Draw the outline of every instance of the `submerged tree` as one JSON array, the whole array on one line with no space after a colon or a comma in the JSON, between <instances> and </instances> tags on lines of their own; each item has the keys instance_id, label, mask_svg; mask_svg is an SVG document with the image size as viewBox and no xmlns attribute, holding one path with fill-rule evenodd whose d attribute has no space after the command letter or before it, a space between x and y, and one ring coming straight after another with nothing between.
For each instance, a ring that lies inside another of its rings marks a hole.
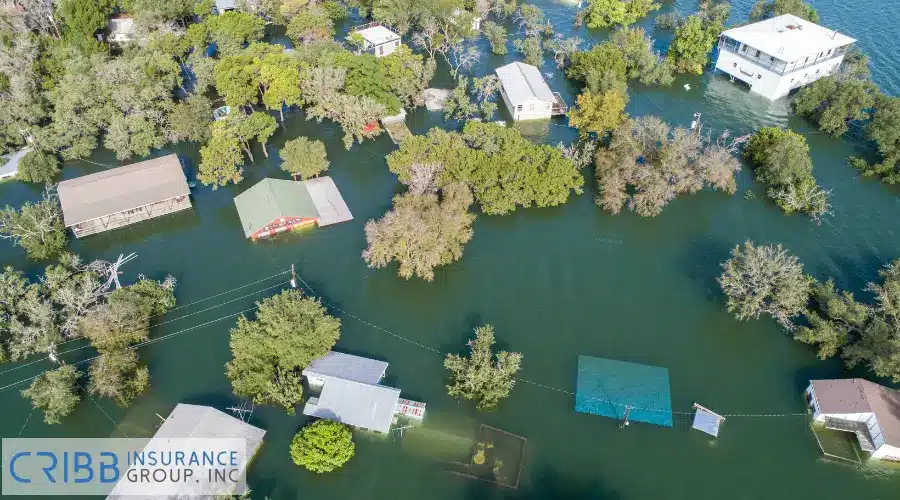
<instances>
[{"instance_id":1,"label":"submerged tree","mask_svg":"<svg viewBox=\"0 0 900 500\"><path fill-rule=\"evenodd\" d=\"M675 31L675 36L667 55L677 72L686 73L702 74L705 67L709 62L709 55L715 45L717 39L723 28L723 24L715 20L704 19L701 15L692 15L680 22Z\"/></svg>"},{"instance_id":2,"label":"submerged tree","mask_svg":"<svg viewBox=\"0 0 900 500\"><path fill-rule=\"evenodd\" d=\"M287 141L279 154L282 161L281 169L291 174L295 181L298 176L304 180L317 176L328 169L329 164L324 143L317 140L311 141L305 137L300 137Z\"/></svg>"},{"instance_id":3,"label":"submerged tree","mask_svg":"<svg viewBox=\"0 0 900 500\"><path fill-rule=\"evenodd\" d=\"M720 285L727 298L727 308L740 322L758 318L763 314L768 314L789 331L794 329L793 319L803 311L809 298L813 279L804 273L802 265L796 257L791 255L780 245L756 245L748 240L743 247L737 246L731 251L731 258L722 264L723 273L718 279Z\"/></svg>"},{"instance_id":4,"label":"submerged tree","mask_svg":"<svg viewBox=\"0 0 900 500\"><path fill-rule=\"evenodd\" d=\"M120 406L124 407L129 406L137 396L145 392L149 387L149 371L147 367L139 362L138 354L134 350L127 348L122 348L103 353L91 363L89 370L90 380L88 387L88 392L113 399Z\"/></svg>"},{"instance_id":5,"label":"submerged tree","mask_svg":"<svg viewBox=\"0 0 900 500\"><path fill-rule=\"evenodd\" d=\"M586 10L586 22L588 27L593 28L616 26L627 26L636 22L651 12L659 9L660 5L651 0L591 0Z\"/></svg>"},{"instance_id":6,"label":"submerged tree","mask_svg":"<svg viewBox=\"0 0 900 500\"><path fill-rule=\"evenodd\" d=\"M296 290L288 290L258 303L256 318L250 321L242 315L231 332L230 344L233 358L226 366L228 377L232 384L235 394L252 398L257 404L279 404L290 414L294 414L294 406L302 400L301 371L315 358L325 355L334 345L340 336L340 320L329 315L318 300L303 297L302 293Z\"/></svg>"},{"instance_id":7,"label":"submerged tree","mask_svg":"<svg viewBox=\"0 0 900 500\"><path fill-rule=\"evenodd\" d=\"M476 217L468 210L473 201L471 191L464 184L452 184L442 189L440 196L433 191L418 193L412 192L395 196L393 209L378 220L371 220L364 226L368 245L362 256L370 267L383 268L395 260L399 263L398 275L406 279L416 276L429 281L434 280L434 268L457 261L461 258L465 244L473 237L471 226ZM427 164L413 169L427 168Z\"/></svg>"},{"instance_id":8,"label":"submerged tree","mask_svg":"<svg viewBox=\"0 0 900 500\"><path fill-rule=\"evenodd\" d=\"M340 468L354 456L355 449L350 428L342 423L329 420L318 420L304 428L295 435L290 446L290 455L295 464L317 473L331 472Z\"/></svg>"},{"instance_id":9,"label":"submerged tree","mask_svg":"<svg viewBox=\"0 0 900 500\"><path fill-rule=\"evenodd\" d=\"M625 117L624 111L628 100L628 95L618 89L614 89L599 93L594 93L589 90L585 91L577 97L576 105L569 112L569 125L577 128L581 137L586 137L592 133L602 137L608 132L617 128Z\"/></svg>"},{"instance_id":10,"label":"submerged tree","mask_svg":"<svg viewBox=\"0 0 900 500\"><path fill-rule=\"evenodd\" d=\"M77 390L77 380L79 373L73 366L67 365L53 370L47 371L38 376L27 389L22 391L22 395L30 399L34 408L41 409L44 413L44 421L48 424L55 424L60 422L61 418L71 413L75 408L80 399Z\"/></svg>"},{"instance_id":11,"label":"submerged tree","mask_svg":"<svg viewBox=\"0 0 900 500\"><path fill-rule=\"evenodd\" d=\"M750 21L757 21L786 14L791 14L814 23L819 23L819 17L816 10L801 0L757 0L750 12L749 17Z\"/></svg>"},{"instance_id":12,"label":"submerged tree","mask_svg":"<svg viewBox=\"0 0 900 500\"><path fill-rule=\"evenodd\" d=\"M25 250L29 258L36 260L42 260L54 257L66 246L66 236L57 194L48 188L45 192L42 200L35 203L27 202L17 211L8 205L0 211L0 238L8 239Z\"/></svg>"},{"instance_id":13,"label":"submerged tree","mask_svg":"<svg viewBox=\"0 0 900 500\"><path fill-rule=\"evenodd\" d=\"M521 368L522 353L500 351L495 354L492 350L495 341L493 328L490 324L475 328L475 339L467 342L471 353L467 358L450 353L443 363L450 376L450 383L447 387L449 396L477 401L477 410L494 409L501 400L507 397L515 384L515 376Z\"/></svg>"},{"instance_id":14,"label":"submerged tree","mask_svg":"<svg viewBox=\"0 0 900 500\"><path fill-rule=\"evenodd\" d=\"M485 21L482 25L482 31L489 42L493 53L499 55L503 55L507 54L507 50L506 46L507 40L507 31L503 25L490 21Z\"/></svg>"},{"instance_id":15,"label":"submerged tree","mask_svg":"<svg viewBox=\"0 0 900 500\"><path fill-rule=\"evenodd\" d=\"M42 183L50 182L53 178L59 174L61 170L59 161L55 154L44 152L37 149L26 154L19 163L16 178L25 182Z\"/></svg>"}]
</instances>

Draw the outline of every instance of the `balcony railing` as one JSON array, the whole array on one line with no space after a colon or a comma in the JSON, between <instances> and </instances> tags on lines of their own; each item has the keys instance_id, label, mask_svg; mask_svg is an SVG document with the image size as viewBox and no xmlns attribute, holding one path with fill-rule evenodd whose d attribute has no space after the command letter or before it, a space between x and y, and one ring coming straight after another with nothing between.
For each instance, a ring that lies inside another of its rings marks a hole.
<instances>
[{"instance_id":1,"label":"balcony railing","mask_svg":"<svg viewBox=\"0 0 900 500\"><path fill-rule=\"evenodd\" d=\"M794 65L777 60L767 60L770 56L762 53L758 56L750 56L747 52L741 51L732 44L725 41L720 41L719 45L719 49L736 55L761 67L780 75L784 75L798 71L831 59L837 58L843 55L846 51L834 51L830 54L812 59L802 64ZM748 47L748 51L754 51L756 50Z\"/></svg>"},{"instance_id":2,"label":"balcony railing","mask_svg":"<svg viewBox=\"0 0 900 500\"><path fill-rule=\"evenodd\" d=\"M567 113L568 108L565 102L562 98L560 92L553 92L554 98L555 96L555 101L552 105L551 112L552 115L563 115Z\"/></svg>"}]
</instances>

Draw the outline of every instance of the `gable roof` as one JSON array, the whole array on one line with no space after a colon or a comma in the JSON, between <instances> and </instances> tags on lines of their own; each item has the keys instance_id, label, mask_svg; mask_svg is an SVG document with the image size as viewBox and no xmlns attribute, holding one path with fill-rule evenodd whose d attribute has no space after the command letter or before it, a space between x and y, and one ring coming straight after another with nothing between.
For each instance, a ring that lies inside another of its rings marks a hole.
<instances>
[{"instance_id":1,"label":"gable roof","mask_svg":"<svg viewBox=\"0 0 900 500\"><path fill-rule=\"evenodd\" d=\"M400 393L399 389L379 385L367 384L339 378L329 378L325 383L321 392L317 399L311 398L305 406L303 411L305 415L341 422L353 426L381 432L389 432L396 406Z\"/></svg>"},{"instance_id":2,"label":"gable roof","mask_svg":"<svg viewBox=\"0 0 900 500\"><path fill-rule=\"evenodd\" d=\"M854 378L855 379L815 380L811 381L820 411L827 414L874 413L886 444L900 447L900 391L882 386L864 379Z\"/></svg>"},{"instance_id":3,"label":"gable roof","mask_svg":"<svg viewBox=\"0 0 900 500\"><path fill-rule=\"evenodd\" d=\"M838 32L805 20L790 14L786 14L758 22L734 28L724 31L723 35L743 43L786 62L792 62L808 56L853 43L856 40Z\"/></svg>"},{"instance_id":4,"label":"gable roof","mask_svg":"<svg viewBox=\"0 0 900 500\"><path fill-rule=\"evenodd\" d=\"M367 384L378 384L385 372L388 366L387 362L372 359L333 351L330 351L323 356L315 359L302 371L303 376L333 377L345 379Z\"/></svg>"},{"instance_id":5,"label":"gable roof","mask_svg":"<svg viewBox=\"0 0 900 500\"><path fill-rule=\"evenodd\" d=\"M317 220L318 226L324 226L353 219L352 215L330 177L320 177L301 182L289 180L266 178L237 196L234 200L245 236L249 237L256 232L281 217L298 217Z\"/></svg>"},{"instance_id":6,"label":"gable roof","mask_svg":"<svg viewBox=\"0 0 900 500\"><path fill-rule=\"evenodd\" d=\"M177 154L169 155L103 171L97 173L60 182L57 187L66 227L173 198L191 194Z\"/></svg>"},{"instance_id":7,"label":"gable roof","mask_svg":"<svg viewBox=\"0 0 900 500\"><path fill-rule=\"evenodd\" d=\"M537 99L550 102L555 102L555 97L536 67L520 62L515 62L499 67L495 71L499 78L505 92L514 105L518 104L531 99Z\"/></svg>"}]
</instances>

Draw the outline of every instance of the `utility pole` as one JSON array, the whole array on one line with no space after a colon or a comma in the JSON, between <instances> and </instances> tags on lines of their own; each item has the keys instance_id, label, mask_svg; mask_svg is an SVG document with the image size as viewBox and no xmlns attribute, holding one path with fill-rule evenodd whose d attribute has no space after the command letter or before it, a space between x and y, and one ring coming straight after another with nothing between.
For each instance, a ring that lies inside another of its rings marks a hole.
<instances>
[{"instance_id":1,"label":"utility pole","mask_svg":"<svg viewBox=\"0 0 900 500\"><path fill-rule=\"evenodd\" d=\"M631 405L627 405L624 417L624 420L622 424L619 428L619 430L621 430L630 425L630 423L628 419L632 407Z\"/></svg>"},{"instance_id":2,"label":"utility pole","mask_svg":"<svg viewBox=\"0 0 900 500\"><path fill-rule=\"evenodd\" d=\"M295 269L294 264L291 264L291 278L290 283L292 288L297 288L297 283Z\"/></svg>"}]
</instances>

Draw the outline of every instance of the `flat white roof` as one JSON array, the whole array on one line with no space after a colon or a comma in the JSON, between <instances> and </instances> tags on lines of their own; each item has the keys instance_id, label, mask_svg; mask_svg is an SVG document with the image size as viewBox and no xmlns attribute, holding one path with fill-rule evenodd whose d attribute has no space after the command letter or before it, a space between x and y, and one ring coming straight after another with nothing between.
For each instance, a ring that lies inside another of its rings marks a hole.
<instances>
[{"instance_id":1,"label":"flat white roof","mask_svg":"<svg viewBox=\"0 0 900 500\"><path fill-rule=\"evenodd\" d=\"M354 31L364 37L362 38L373 45L380 45L395 40L400 40L400 36L392 31L380 25L375 25L359 30Z\"/></svg>"},{"instance_id":2,"label":"flat white roof","mask_svg":"<svg viewBox=\"0 0 900 500\"><path fill-rule=\"evenodd\" d=\"M329 378L333 377L356 381L362 383L375 385L379 383L388 366L387 362L362 357L334 351L330 351L323 356L312 360L308 366L302 370L302 374L307 377Z\"/></svg>"},{"instance_id":3,"label":"flat white roof","mask_svg":"<svg viewBox=\"0 0 900 500\"><path fill-rule=\"evenodd\" d=\"M805 20L790 14L786 14L755 23L726 30L721 34L730 38L750 46L785 62L791 62L832 49L850 44L857 40L838 32Z\"/></svg>"},{"instance_id":4,"label":"flat white roof","mask_svg":"<svg viewBox=\"0 0 900 500\"><path fill-rule=\"evenodd\" d=\"M323 176L304 181L305 186L314 204L319 215L317 222L318 226L321 227L347 221L354 219L350 211L331 177Z\"/></svg>"},{"instance_id":5,"label":"flat white roof","mask_svg":"<svg viewBox=\"0 0 900 500\"><path fill-rule=\"evenodd\" d=\"M399 389L378 385L367 384L339 378L328 378L318 398L311 398L304 407L303 413L306 415L344 423L356 427L383 432L389 432L400 393Z\"/></svg>"},{"instance_id":6,"label":"flat white roof","mask_svg":"<svg viewBox=\"0 0 900 500\"><path fill-rule=\"evenodd\" d=\"M18 164L24 156L32 150L31 148L26 148L17 152L4 155L0 161L3 165L0 168L0 179L16 175L18 172Z\"/></svg>"},{"instance_id":7,"label":"flat white roof","mask_svg":"<svg viewBox=\"0 0 900 500\"><path fill-rule=\"evenodd\" d=\"M551 90L544 80L537 67L520 62L515 62L495 69L503 88L513 105L517 105L532 99L537 99L549 102L555 102L555 98Z\"/></svg>"}]
</instances>

